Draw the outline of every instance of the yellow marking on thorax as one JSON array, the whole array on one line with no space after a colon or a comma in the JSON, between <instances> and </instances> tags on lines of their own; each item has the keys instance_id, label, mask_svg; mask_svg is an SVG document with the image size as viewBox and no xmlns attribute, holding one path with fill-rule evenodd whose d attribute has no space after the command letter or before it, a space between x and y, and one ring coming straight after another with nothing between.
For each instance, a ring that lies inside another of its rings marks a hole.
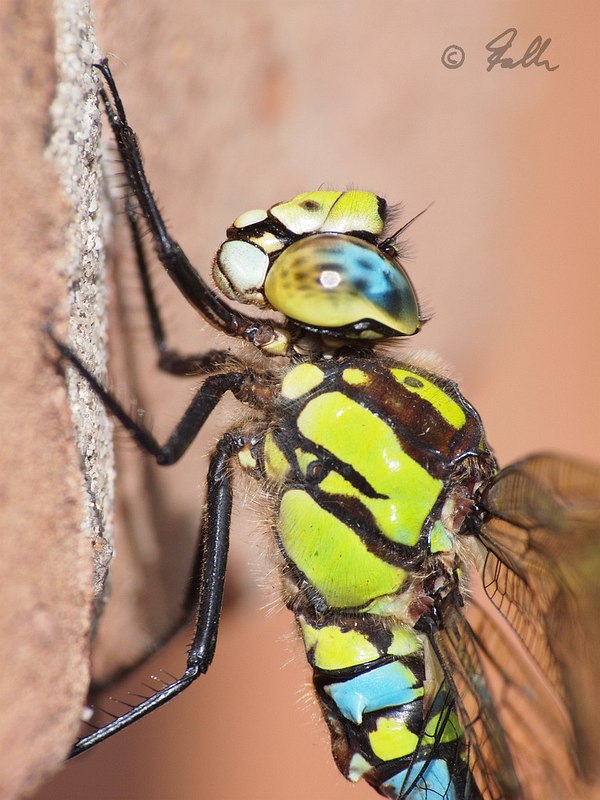
<instances>
[{"instance_id":1,"label":"yellow marking on thorax","mask_svg":"<svg viewBox=\"0 0 600 800\"><path fill-rule=\"evenodd\" d=\"M370 376L365 371L355 368L347 368L343 370L342 377L345 382L350 385L362 385L367 384L370 380Z\"/></svg>"},{"instance_id":2,"label":"yellow marking on thorax","mask_svg":"<svg viewBox=\"0 0 600 800\"><path fill-rule=\"evenodd\" d=\"M298 465L303 475L306 476L307 470L309 465L318 458L312 453L306 452L298 448L295 450L295 454L298 461Z\"/></svg>"},{"instance_id":3,"label":"yellow marking on thorax","mask_svg":"<svg viewBox=\"0 0 600 800\"><path fill-rule=\"evenodd\" d=\"M362 494L347 480L335 472L330 472L319 484L320 488L329 494L356 497L372 514L379 530L391 541L414 547L419 541L423 524L437 496L427 492L420 492L418 484L412 484L403 493L396 489L396 498L370 498Z\"/></svg>"},{"instance_id":4,"label":"yellow marking on thorax","mask_svg":"<svg viewBox=\"0 0 600 800\"><path fill-rule=\"evenodd\" d=\"M365 477L378 493L389 496L396 496L399 482L422 484L431 488L439 486L438 493L442 483L433 478L418 464L404 452L393 430L380 418L341 392L334 391L322 394L309 401L298 417L298 428L305 437L327 449L342 461L350 464Z\"/></svg>"},{"instance_id":5,"label":"yellow marking on thorax","mask_svg":"<svg viewBox=\"0 0 600 800\"><path fill-rule=\"evenodd\" d=\"M257 465L256 459L254 457L249 447L245 447L238 452L238 460L243 469L255 469Z\"/></svg>"},{"instance_id":6,"label":"yellow marking on thorax","mask_svg":"<svg viewBox=\"0 0 600 800\"><path fill-rule=\"evenodd\" d=\"M376 499L367 499L337 473L330 472L320 487L331 493L345 494L358 497L373 513L383 533L392 540L412 544L418 541L423 523L438 498L444 482L434 478L403 450L393 430L385 422L370 411L340 392L327 392L309 401L298 417L298 427L301 433L312 441L328 450L342 461L349 464L368 481L378 494L383 495L384 503Z\"/></svg>"},{"instance_id":7,"label":"yellow marking on thorax","mask_svg":"<svg viewBox=\"0 0 600 800\"><path fill-rule=\"evenodd\" d=\"M403 569L389 564L369 551L356 533L330 513L321 507L302 489L294 489L286 492L281 501L278 529L281 542L289 558L304 574L321 595L329 606L336 608L360 608L379 596L397 592L405 581L406 573Z\"/></svg>"},{"instance_id":8,"label":"yellow marking on thorax","mask_svg":"<svg viewBox=\"0 0 600 800\"><path fill-rule=\"evenodd\" d=\"M283 482L289 473L290 466L285 456L275 441L273 436L270 431L265 435L264 448L264 454L265 472L268 478L277 482Z\"/></svg>"},{"instance_id":9,"label":"yellow marking on thorax","mask_svg":"<svg viewBox=\"0 0 600 800\"><path fill-rule=\"evenodd\" d=\"M394 378L406 389L418 395L433 406L438 412L450 425L458 430L466 424L466 416L464 410L442 389L422 376L404 369L392 368L390 371Z\"/></svg>"},{"instance_id":10,"label":"yellow marking on thorax","mask_svg":"<svg viewBox=\"0 0 600 800\"><path fill-rule=\"evenodd\" d=\"M302 396L318 386L324 380L324 372L314 364L304 363L295 367L284 376L281 387L281 396L287 399L296 399Z\"/></svg>"}]
</instances>

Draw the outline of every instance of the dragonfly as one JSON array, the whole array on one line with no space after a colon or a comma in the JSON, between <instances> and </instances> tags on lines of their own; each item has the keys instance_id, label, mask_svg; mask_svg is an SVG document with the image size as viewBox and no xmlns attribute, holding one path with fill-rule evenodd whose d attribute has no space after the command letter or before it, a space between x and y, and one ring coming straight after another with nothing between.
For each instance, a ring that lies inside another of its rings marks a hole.
<instances>
[{"instance_id":1,"label":"dragonfly","mask_svg":"<svg viewBox=\"0 0 600 800\"><path fill-rule=\"evenodd\" d=\"M179 461L227 392L244 407L238 423L221 437L210 456L205 506L187 608L196 612L195 630L183 673L119 717L83 736L73 747L72 757L90 749L180 694L209 669L215 651L221 611L236 470L257 480L268 500L268 528L274 540L283 601L294 615L312 673L315 694L330 734L334 763L349 781L365 780L378 794L397 800L525 800L572 797L594 781L600 751L593 716L599 666L597 567L600 563L600 468L568 457L541 452L499 469L479 415L450 378L427 356L391 357L389 342L417 334L425 322L415 289L401 262L401 235L416 218L393 232L387 201L371 192L315 190L236 217L212 263L216 290L202 278L168 230L149 185L136 135L130 126L107 59L96 65L104 80L100 93L130 189L126 208L160 369L173 375L203 378L192 401L164 445L127 413L69 346L50 333L61 359L76 370L142 449L165 467ZM246 344L239 356L222 349L184 356L169 346L150 278L139 219L150 232L158 259L189 304L214 328ZM253 317L228 301L277 313Z\"/></svg>"}]
</instances>

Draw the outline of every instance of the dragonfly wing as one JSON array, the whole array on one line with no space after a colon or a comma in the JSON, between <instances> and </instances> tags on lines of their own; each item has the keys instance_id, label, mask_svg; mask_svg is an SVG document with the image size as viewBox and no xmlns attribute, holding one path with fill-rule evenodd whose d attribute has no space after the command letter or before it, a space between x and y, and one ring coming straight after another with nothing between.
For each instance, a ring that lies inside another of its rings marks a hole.
<instances>
[{"instance_id":1,"label":"dragonfly wing","mask_svg":"<svg viewBox=\"0 0 600 800\"><path fill-rule=\"evenodd\" d=\"M538 666L548 685L562 702L562 719L539 689L530 711L542 719L554 738L562 741L561 749L573 771L591 779L600 762L599 745L590 692L600 688L600 643L598 613L600 562L600 468L552 455L536 455L525 459L500 471L482 491L480 507L488 514L479 529L478 538L487 550L482 575L485 593L517 635L525 649ZM476 635L489 652L499 643L492 643L484 625L480 625ZM517 687L524 675L507 676ZM492 625L496 639L502 628ZM519 660L521 673L526 660L524 655Z\"/></svg>"},{"instance_id":2,"label":"dragonfly wing","mask_svg":"<svg viewBox=\"0 0 600 800\"><path fill-rule=\"evenodd\" d=\"M453 686L459 717L467 736L470 766L482 796L488 800L521 800L522 795L509 747L487 677L486 648L482 646L477 630L479 626L476 619L473 624L465 618L463 609L451 604L445 606L442 623L432 637L433 646L444 668L448 682Z\"/></svg>"}]
</instances>

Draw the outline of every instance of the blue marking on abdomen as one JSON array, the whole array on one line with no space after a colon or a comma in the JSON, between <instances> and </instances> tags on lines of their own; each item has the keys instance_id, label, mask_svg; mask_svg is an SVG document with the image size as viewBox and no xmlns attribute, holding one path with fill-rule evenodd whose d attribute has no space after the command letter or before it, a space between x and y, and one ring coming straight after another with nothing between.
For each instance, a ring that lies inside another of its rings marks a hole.
<instances>
[{"instance_id":1,"label":"blue marking on abdomen","mask_svg":"<svg viewBox=\"0 0 600 800\"><path fill-rule=\"evenodd\" d=\"M423 687L418 684L418 679L409 668L396 661L376 668L346 681L324 686L324 691L333 699L343 716L357 724L362 724L362 714L382 709L407 704L423 695Z\"/></svg>"},{"instance_id":2,"label":"blue marking on abdomen","mask_svg":"<svg viewBox=\"0 0 600 800\"><path fill-rule=\"evenodd\" d=\"M386 796L395 798L399 797L401 792L405 792L410 786L412 782L417 781L409 793L403 796L407 800L453 800L457 800L456 787L450 776L446 762L440 759L434 759L424 768L425 762L417 762L410 769L402 771L382 785L382 789L386 792Z\"/></svg>"}]
</instances>

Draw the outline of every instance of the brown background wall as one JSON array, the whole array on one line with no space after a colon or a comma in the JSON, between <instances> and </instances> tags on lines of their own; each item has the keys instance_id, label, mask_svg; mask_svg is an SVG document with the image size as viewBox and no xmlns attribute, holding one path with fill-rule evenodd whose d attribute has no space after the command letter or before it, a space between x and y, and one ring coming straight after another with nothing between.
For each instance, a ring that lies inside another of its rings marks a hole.
<instances>
[{"instance_id":1,"label":"brown background wall","mask_svg":"<svg viewBox=\"0 0 600 800\"><path fill-rule=\"evenodd\" d=\"M101 49L109 55L131 121L139 134L152 183L175 235L204 274L228 224L244 209L269 205L318 186L367 188L405 205L405 218L436 202L411 230L410 273L433 318L413 346L436 350L453 366L464 391L482 415L501 464L542 447L597 459L600 445L598 301L598 161L595 146L599 131L595 78L596 4L579 3L577 16L557 4L482 3L313 1L302 4L182 1L172 6L147 0L98 0L95 7ZM212 672L183 698L69 767L36 798L253 799L371 797L368 787L351 788L338 775L329 756L326 733L307 691L308 673L287 612L265 613L273 577L262 578L266 593L256 588L261 539L252 538L251 500L247 498L237 516L228 607ZM162 627L177 602L176 587L181 585L201 504L205 457L222 425L213 427L177 468L147 478L132 447L123 441L119 463L126 482L120 500L121 524L135 535L134 545L120 542L113 584L113 601L99 639L96 670L101 673L141 645L149 629ZM170 429L190 396L192 384L150 374L143 365L130 388L122 376L128 365L118 346L111 382L126 400L134 396L151 412L153 431L162 436ZM521 53L536 34L553 37L546 56L561 68L551 73L542 68L486 71L485 43L510 25L519 29L516 47ZM189 351L219 340L180 300L164 276L157 272L157 283L173 342ZM123 333L144 365L153 363L131 263L122 258L119 281L129 312ZM114 695L123 697L155 669L178 669L187 634ZM467 58L461 69L446 70L439 57L451 42L463 46ZM155 507L142 513L138 505L148 479ZM162 539L176 545L176 554L157 560ZM140 606L137 585L148 577L151 591ZM127 567L132 553L139 574Z\"/></svg>"}]
</instances>

